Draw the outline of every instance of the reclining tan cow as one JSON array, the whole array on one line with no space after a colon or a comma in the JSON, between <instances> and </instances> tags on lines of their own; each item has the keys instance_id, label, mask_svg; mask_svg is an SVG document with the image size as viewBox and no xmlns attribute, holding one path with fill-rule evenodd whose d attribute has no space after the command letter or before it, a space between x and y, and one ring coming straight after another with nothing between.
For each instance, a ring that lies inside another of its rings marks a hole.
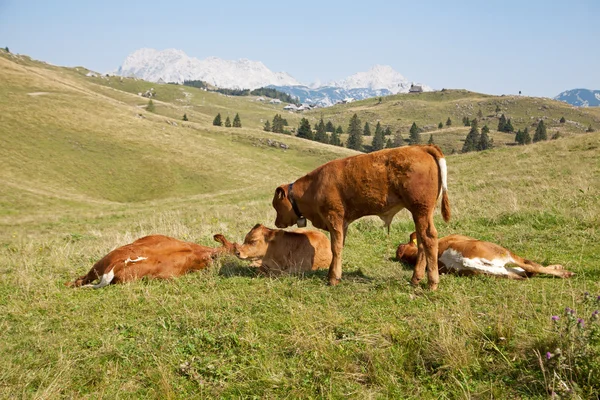
<instances>
[{"instance_id":1,"label":"reclining tan cow","mask_svg":"<svg viewBox=\"0 0 600 400\"><path fill-rule=\"evenodd\" d=\"M469 275L484 274L508 277L514 279L522 279L539 274L548 274L563 278L570 278L574 274L564 269L562 265L552 265L545 267L535 262L525 259L494 243L482 241L462 235L450 235L439 239L438 252L438 264L440 273L455 273L461 275ZM396 254L397 259L414 266L417 260L417 235L413 232L408 243L399 245Z\"/></svg>"},{"instance_id":2,"label":"reclining tan cow","mask_svg":"<svg viewBox=\"0 0 600 400\"><path fill-rule=\"evenodd\" d=\"M436 290L439 281L437 257L437 231L434 225L433 216L438 198L442 195L442 216L446 222L450 217L450 208L447 193L447 170L445 158L439 147L431 145L427 146L409 146L353 156L329 162L291 183L279 186L275 191L272 204L277 213L275 224L280 229L296 224L303 226L307 218L315 227L328 231L331 236L332 261L329 270L329 284L336 285L342 277L342 251L349 224L365 215L378 215L389 228L395 214L405 208L411 212L419 239L419 257L411 282L416 285L424 276L427 267L429 289Z\"/></svg>"},{"instance_id":3,"label":"reclining tan cow","mask_svg":"<svg viewBox=\"0 0 600 400\"><path fill-rule=\"evenodd\" d=\"M218 234L213 238L223 245L217 248L212 248L178 240L170 237L159 235L146 236L137 240L130 244L122 246L112 251L96 263L87 274L78 278L74 281L65 284L71 287L91 287L97 289L111 284L129 282L145 277L163 279L177 277L193 271L201 270L209 266L218 255L226 253L233 253L233 248L222 235ZM98 279L101 280L96 284L91 284Z\"/></svg>"},{"instance_id":4,"label":"reclining tan cow","mask_svg":"<svg viewBox=\"0 0 600 400\"><path fill-rule=\"evenodd\" d=\"M246 235L243 244L231 244L225 240L224 243L235 248L235 255L240 259L253 261L252 266L259 267L259 271L265 274L300 273L329 267L332 259L331 248L329 240L321 231L299 229L295 231L287 231L268 228L258 223Z\"/></svg>"}]
</instances>

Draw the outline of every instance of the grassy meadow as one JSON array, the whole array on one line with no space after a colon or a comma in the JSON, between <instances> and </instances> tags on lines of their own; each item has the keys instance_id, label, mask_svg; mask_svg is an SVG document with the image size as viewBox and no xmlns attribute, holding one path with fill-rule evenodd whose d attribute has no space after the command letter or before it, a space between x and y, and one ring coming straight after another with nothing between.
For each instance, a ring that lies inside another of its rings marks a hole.
<instances>
[{"instance_id":1,"label":"grassy meadow","mask_svg":"<svg viewBox=\"0 0 600 400\"><path fill-rule=\"evenodd\" d=\"M448 225L436 214L436 225L441 236L459 233L499 243L520 255L545 264L561 264L577 274L569 280L540 277L520 281L483 277L442 276L438 292L410 286L411 269L393 259L398 243L407 241L413 225L408 211L397 215L389 237L378 218L365 218L351 224L344 252L343 281L337 287L326 287L326 270L300 276L264 278L235 257L223 257L210 269L170 281L147 280L95 290L66 288L64 283L88 271L92 264L111 250L148 234L163 234L212 247L215 232L239 242L256 222L273 227L275 213L270 204L274 189L329 160L356 153L349 150L261 131L261 119L273 117L275 106L196 90L167 84L159 94L156 113L146 112L132 80L125 80L121 90L119 78L89 78L80 70L54 67L17 56L0 53L0 371L0 398L547 398L551 392L566 398L597 398L600 394L600 323L591 316L600 306L600 138L600 134L573 130L560 139L527 146L507 146L479 153L448 155L449 193L453 216ZM242 114L243 129L213 127L211 123L217 109ZM354 110L351 104L323 110L324 117L338 112L345 128ZM268 146L267 138L287 143L289 150ZM594 114L582 111L581 124L594 123ZM432 100L430 115L445 115ZM563 113L562 104L544 99ZM491 103L505 98L484 96ZM184 111L191 121L181 122Z\"/></svg>"}]
</instances>

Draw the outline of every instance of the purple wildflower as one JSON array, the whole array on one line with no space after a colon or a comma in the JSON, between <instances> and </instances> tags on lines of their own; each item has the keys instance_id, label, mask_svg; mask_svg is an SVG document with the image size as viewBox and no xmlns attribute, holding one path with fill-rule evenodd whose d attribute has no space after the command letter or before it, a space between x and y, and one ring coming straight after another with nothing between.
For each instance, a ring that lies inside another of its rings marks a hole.
<instances>
[{"instance_id":1,"label":"purple wildflower","mask_svg":"<svg viewBox=\"0 0 600 400\"><path fill-rule=\"evenodd\" d=\"M599 317L600 312L597 310L595 310L592 314L592 319L598 319Z\"/></svg>"},{"instance_id":2,"label":"purple wildflower","mask_svg":"<svg viewBox=\"0 0 600 400\"><path fill-rule=\"evenodd\" d=\"M551 317L552 321L557 321L561 318L557 315L555 315Z\"/></svg>"},{"instance_id":3,"label":"purple wildflower","mask_svg":"<svg viewBox=\"0 0 600 400\"><path fill-rule=\"evenodd\" d=\"M584 320L582 318L578 318L577 322L580 327L583 328L585 324Z\"/></svg>"},{"instance_id":4,"label":"purple wildflower","mask_svg":"<svg viewBox=\"0 0 600 400\"><path fill-rule=\"evenodd\" d=\"M553 355L549 352L547 352L546 355L546 359L549 360L550 360Z\"/></svg>"}]
</instances>

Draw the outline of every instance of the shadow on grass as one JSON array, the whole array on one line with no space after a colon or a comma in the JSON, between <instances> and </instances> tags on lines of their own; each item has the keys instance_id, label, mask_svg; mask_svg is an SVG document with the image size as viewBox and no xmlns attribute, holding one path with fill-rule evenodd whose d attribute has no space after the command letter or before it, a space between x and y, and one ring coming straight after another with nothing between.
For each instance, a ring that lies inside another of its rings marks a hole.
<instances>
[{"instance_id":1,"label":"shadow on grass","mask_svg":"<svg viewBox=\"0 0 600 400\"><path fill-rule=\"evenodd\" d=\"M230 260L224 260L219 271L218 275L226 278L233 277L269 278L269 277L259 273L257 268L251 267L247 264L234 259ZM273 277L284 276L291 276L300 279L319 279L325 281L328 279L328 269L321 269L321 270L285 275L273 275ZM344 271L342 280L346 281L360 283L368 283L373 281L373 277L366 276L360 268L357 270L345 272Z\"/></svg>"}]
</instances>

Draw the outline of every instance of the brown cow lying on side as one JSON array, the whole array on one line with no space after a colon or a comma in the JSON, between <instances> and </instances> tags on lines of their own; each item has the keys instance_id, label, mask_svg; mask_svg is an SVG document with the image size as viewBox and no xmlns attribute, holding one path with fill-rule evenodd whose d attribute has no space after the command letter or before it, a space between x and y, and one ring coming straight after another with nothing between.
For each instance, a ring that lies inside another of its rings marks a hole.
<instances>
[{"instance_id":1,"label":"brown cow lying on side","mask_svg":"<svg viewBox=\"0 0 600 400\"><path fill-rule=\"evenodd\" d=\"M460 275L469 275L484 274L508 277L514 279L522 279L538 274L548 274L563 278L570 278L574 273L563 269L562 265L553 265L545 267L537 263L523 258L496 244L460 235L452 235L439 239L438 252L438 264L440 273L456 273ZM417 255L417 238L414 232L410 236L409 243L399 245L395 257L411 265L416 265Z\"/></svg>"},{"instance_id":2,"label":"brown cow lying on side","mask_svg":"<svg viewBox=\"0 0 600 400\"><path fill-rule=\"evenodd\" d=\"M236 256L243 260L253 260L252 265L259 267L259 271L265 274L273 274L306 272L329 267L332 257L330 243L326 235L318 231L299 229L295 231L289 231L268 228L260 224L256 224L246 236L242 245L234 244Z\"/></svg>"},{"instance_id":3,"label":"brown cow lying on side","mask_svg":"<svg viewBox=\"0 0 600 400\"><path fill-rule=\"evenodd\" d=\"M170 237L159 235L146 236L112 251L96 263L88 273L72 282L65 283L71 287L91 287L97 289L113 283L123 283L139 279L143 277L166 279L183 275L189 272L203 269L209 266L218 255L226 253L233 253L233 248L222 235L218 234L213 238L224 246L217 248L212 248L178 240ZM100 278L100 282L94 285L91 283Z\"/></svg>"},{"instance_id":4,"label":"brown cow lying on side","mask_svg":"<svg viewBox=\"0 0 600 400\"><path fill-rule=\"evenodd\" d=\"M276 188L272 202L277 214L275 224L279 229L294 225L303 226L307 218L315 227L330 232L331 238L332 262L330 266L328 280L330 285L338 284L342 276L342 252L349 224L363 216L376 215L380 217L388 228L397 212L405 208L411 212L419 240L419 257L410 283L417 285L427 272L429 289L436 290L439 282L437 256L437 231L434 225L433 216L438 198L442 197L442 216L446 222L450 217L450 209L447 191L447 170L445 158L440 148L434 145L424 146L406 146L399 148L382 150L331 161L319 167L292 183L282 185Z\"/></svg>"}]
</instances>

